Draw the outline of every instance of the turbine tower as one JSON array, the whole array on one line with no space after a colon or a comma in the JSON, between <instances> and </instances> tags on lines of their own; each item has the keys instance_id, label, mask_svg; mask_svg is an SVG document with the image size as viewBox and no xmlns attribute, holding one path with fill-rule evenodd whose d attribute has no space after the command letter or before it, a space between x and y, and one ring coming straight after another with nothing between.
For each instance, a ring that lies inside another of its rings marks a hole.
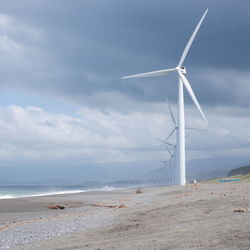
<instances>
[{"instance_id":1,"label":"turbine tower","mask_svg":"<svg viewBox=\"0 0 250 250\"><path fill-rule=\"evenodd\" d=\"M201 115L207 126L207 120L200 106L192 89L190 84L185 75L186 74L186 70L183 64L186 57L196 35L207 13L208 9L206 10L192 34L181 56L180 60L178 64L175 68L166 69L155 71L144 73L136 74L128 76L122 77L122 79L137 78L146 77L159 76L163 76L173 72L176 72L179 78L178 85L178 128L177 145L177 149L178 154L177 159L178 172L179 176L178 181L179 185L186 185L186 178L185 155L185 123L184 104L184 100L183 85L184 85Z\"/></svg>"}]
</instances>

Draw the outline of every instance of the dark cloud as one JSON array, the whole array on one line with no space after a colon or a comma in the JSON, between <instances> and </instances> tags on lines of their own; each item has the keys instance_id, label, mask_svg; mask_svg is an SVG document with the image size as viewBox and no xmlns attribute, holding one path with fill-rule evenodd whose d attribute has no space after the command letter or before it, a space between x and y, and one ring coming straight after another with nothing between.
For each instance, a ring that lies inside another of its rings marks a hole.
<instances>
[{"instance_id":1,"label":"dark cloud","mask_svg":"<svg viewBox=\"0 0 250 250\"><path fill-rule=\"evenodd\" d=\"M8 15L13 18L11 26L1 30L0 36L5 36L21 46L20 51L15 51L11 54L9 50L1 52L1 85L16 88L21 88L49 95L62 96L79 103L84 104L84 97L102 92L119 92L134 100L156 102L162 101L165 96L176 102L176 77L123 81L119 78L124 75L175 66L189 37L205 9L209 7L209 12L185 62L189 72L189 77L197 95L202 102L208 105L230 105L232 101L238 105L248 105L248 95L239 93L236 88L234 75L225 83L224 75L217 73L221 70L230 72L234 70L247 71L249 67L248 53L250 38L247 32L250 24L250 18L248 14L249 3L245 1L230 2L226 0L218 1L160 1L119 1L109 0L104 2L98 1L37 1L25 0L21 2L15 1L2 2L1 14ZM202 72L208 70L214 77L202 76ZM17 61L16 54L23 60ZM218 88L221 83L225 88ZM238 85L243 85L238 81Z\"/></svg>"}]
</instances>

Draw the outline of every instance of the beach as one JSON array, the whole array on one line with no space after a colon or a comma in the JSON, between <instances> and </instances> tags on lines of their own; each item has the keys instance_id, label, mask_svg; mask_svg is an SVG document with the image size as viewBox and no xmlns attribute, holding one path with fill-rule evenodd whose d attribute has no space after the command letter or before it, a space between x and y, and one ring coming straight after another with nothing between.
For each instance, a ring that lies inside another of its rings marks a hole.
<instances>
[{"instance_id":1,"label":"beach","mask_svg":"<svg viewBox=\"0 0 250 250\"><path fill-rule=\"evenodd\" d=\"M106 191L100 191L60 195L0 200L0 249L250 249L250 199L249 195L250 183L203 183L195 185L163 187L152 187L142 188L142 193L136 193L136 189L130 189ZM55 204L64 205L65 209L51 209L47 207Z\"/></svg>"}]
</instances>

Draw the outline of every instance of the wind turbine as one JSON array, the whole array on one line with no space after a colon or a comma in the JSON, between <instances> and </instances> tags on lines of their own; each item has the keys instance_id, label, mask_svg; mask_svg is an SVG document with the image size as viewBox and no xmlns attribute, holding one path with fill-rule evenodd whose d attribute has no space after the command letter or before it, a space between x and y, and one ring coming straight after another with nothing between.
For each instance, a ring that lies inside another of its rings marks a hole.
<instances>
[{"instance_id":1,"label":"wind turbine","mask_svg":"<svg viewBox=\"0 0 250 250\"><path fill-rule=\"evenodd\" d=\"M208 123L206 118L198 102L189 82L185 76L186 70L183 64L186 57L196 35L207 13L208 9L206 9L198 24L194 30L181 56L180 60L178 64L175 68L166 69L155 71L144 73L136 74L128 76L122 77L122 79L137 78L146 77L159 76L163 76L173 72L176 72L179 78L178 85L178 135L177 146L178 150L177 165L179 169L179 173L178 184L181 185L185 185L186 181L185 153L185 125L184 104L184 100L183 85L184 85L200 113L206 124Z\"/></svg>"},{"instance_id":2,"label":"wind turbine","mask_svg":"<svg viewBox=\"0 0 250 250\"><path fill-rule=\"evenodd\" d=\"M177 130L178 132L178 126L175 119L172 109L168 100L167 98L166 101L167 102L169 111L172 121L174 125L174 127L167 137L164 141L164 143L173 146L168 141ZM186 130L201 131L202 131L202 129L191 127L185 127ZM186 136L187 138L190 134L191 133L186 133L185 137ZM163 140L162 141L163 143Z\"/></svg>"},{"instance_id":3,"label":"wind turbine","mask_svg":"<svg viewBox=\"0 0 250 250\"><path fill-rule=\"evenodd\" d=\"M167 101L169 111L174 127L166 138L165 140L164 140L157 138L156 139L167 146L166 148L169 154L169 160L166 161L162 160L162 162L168 163L169 167L173 168L172 175L171 179L172 178L174 178L174 181L172 181L172 184L176 184L176 165L175 167L176 160L175 162L176 156L176 148L177 144L172 142L169 142L169 140L176 132L178 136L178 126L175 118L170 104L167 98L166 99L166 103ZM200 130L202 129L186 127L186 130ZM184 135L187 137L189 134ZM165 164L166 167L167 164ZM170 149L171 147L171 151ZM178 137L177 138L178 140Z\"/></svg>"}]
</instances>

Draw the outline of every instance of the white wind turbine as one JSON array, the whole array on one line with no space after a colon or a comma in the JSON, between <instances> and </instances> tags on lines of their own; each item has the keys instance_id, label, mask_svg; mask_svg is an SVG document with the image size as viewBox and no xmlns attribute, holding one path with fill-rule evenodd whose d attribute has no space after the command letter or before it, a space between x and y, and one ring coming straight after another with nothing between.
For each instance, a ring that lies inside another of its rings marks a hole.
<instances>
[{"instance_id":1,"label":"white wind turbine","mask_svg":"<svg viewBox=\"0 0 250 250\"><path fill-rule=\"evenodd\" d=\"M178 151L177 163L179 175L178 182L179 185L185 185L186 181L185 153L185 123L184 108L184 104L183 85L185 86L194 103L201 114L206 124L208 123L206 118L197 100L189 82L185 76L186 72L185 68L183 67L183 63L185 59L195 37L207 13L208 9L207 8L195 29L192 34L181 56L180 60L178 64L175 68L166 69L155 71L144 73L136 74L128 76L122 77L123 79L136 78L156 76L163 76L168 74L172 72L176 72L179 76L178 89L178 128L177 153Z\"/></svg>"},{"instance_id":2,"label":"white wind turbine","mask_svg":"<svg viewBox=\"0 0 250 250\"><path fill-rule=\"evenodd\" d=\"M176 156L176 148L177 144L169 141L174 134L175 132L177 136L176 140L177 139L178 141L178 126L171 107L169 102L167 98L166 101L167 102L169 111L174 127L166 138L166 139L163 140L156 137L156 139L162 143L163 144L167 145L167 148L166 148L169 154L169 160L162 160L162 161L166 167L168 164L170 168L171 166L173 169L172 177L170 178L174 177L174 181L176 178L176 165L175 167L176 161L175 162ZM186 127L186 130L193 130L202 131L202 130L198 128L194 128ZM189 134L186 133L186 138ZM175 180L174 182L171 184L175 184ZM170 149L171 147L171 151Z\"/></svg>"},{"instance_id":3,"label":"white wind turbine","mask_svg":"<svg viewBox=\"0 0 250 250\"><path fill-rule=\"evenodd\" d=\"M161 142L170 146L177 146L175 145L174 145L168 141L173 135L174 133L178 131L178 126L175 119L172 109L168 100L169 99L166 99L168 106L169 111L172 121L174 125L174 127L167 137L166 138L165 140L161 140L157 138L157 140L161 141ZM198 131L202 131L202 129L190 127L187 127L184 129L189 130ZM187 138L187 136L191 134L190 133L185 135ZM178 136L177 138L178 141ZM176 134L178 135L178 133Z\"/></svg>"}]
</instances>

